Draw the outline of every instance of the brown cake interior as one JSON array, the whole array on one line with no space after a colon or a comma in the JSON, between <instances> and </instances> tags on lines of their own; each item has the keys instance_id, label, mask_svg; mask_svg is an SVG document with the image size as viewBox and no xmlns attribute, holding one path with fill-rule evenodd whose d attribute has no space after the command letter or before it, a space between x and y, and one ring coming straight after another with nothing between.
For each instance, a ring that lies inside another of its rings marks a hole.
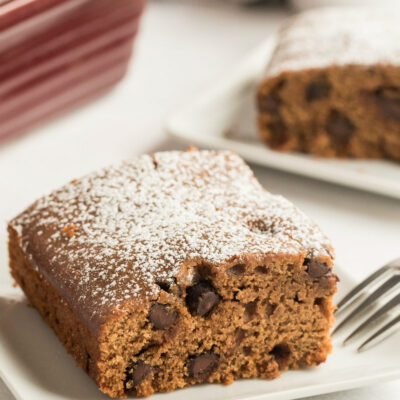
<instances>
[{"instance_id":1,"label":"brown cake interior","mask_svg":"<svg viewBox=\"0 0 400 400\"><path fill-rule=\"evenodd\" d=\"M235 261L219 267L202 263L191 263L182 267L173 284L158 282L161 289L158 301L136 308L132 308L131 312L108 319L101 328L97 337L87 329L54 287L28 261L18 243L18 235L11 227L9 244L12 275L37 309L81 367L96 380L102 391L114 397L128 395L147 396L156 391L168 391L201 382L232 383L234 379L256 377L271 379L279 376L279 369L297 368L303 365L316 365L325 360L330 348L329 329L332 323L332 296L335 292L336 276L332 274L328 260L304 260L304 254L282 257L278 255L260 257L245 256L240 264Z\"/></svg>"},{"instance_id":2,"label":"brown cake interior","mask_svg":"<svg viewBox=\"0 0 400 400\"><path fill-rule=\"evenodd\" d=\"M400 160L400 75L398 67L387 65L364 66L360 65L350 65L348 66L334 66L318 69L310 69L282 73L275 77L265 80L260 86L257 97L259 113L258 124L261 137L274 149L287 151L292 150L328 157L383 158Z\"/></svg>"}]
</instances>

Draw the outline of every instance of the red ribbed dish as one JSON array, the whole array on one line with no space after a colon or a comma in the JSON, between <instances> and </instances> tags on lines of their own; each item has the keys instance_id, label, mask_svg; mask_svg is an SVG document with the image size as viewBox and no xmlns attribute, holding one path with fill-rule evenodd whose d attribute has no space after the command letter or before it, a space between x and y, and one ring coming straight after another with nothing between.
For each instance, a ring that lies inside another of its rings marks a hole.
<instances>
[{"instance_id":1,"label":"red ribbed dish","mask_svg":"<svg viewBox=\"0 0 400 400\"><path fill-rule=\"evenodd\" d=\"M15 134L23 132L49 118L89 100L105 91L121 79L125 73L132 51L132 44L137 31L139 19L146 0L0 0L0 140Z\"/></svg>"}]
</instances>

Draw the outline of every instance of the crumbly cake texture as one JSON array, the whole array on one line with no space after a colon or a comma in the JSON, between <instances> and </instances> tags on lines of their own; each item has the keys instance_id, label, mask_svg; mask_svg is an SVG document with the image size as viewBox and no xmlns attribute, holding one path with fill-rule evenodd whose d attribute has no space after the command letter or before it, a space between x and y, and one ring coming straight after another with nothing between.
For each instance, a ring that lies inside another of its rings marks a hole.
<instances>
[{"instance_id":1,"label":"crumbly cake texture","mask_svg":"<svg viewBox=\"0 0 400 400\"><path fill-rule=\"evenodd\" d=\"M131 394L139 396L181 388L200 382L221 382L227 384L236 379L256 377L270 379L279 376L279 369L297 368L303 365L316 365L325 360L330 350L329 328L332 322L332 297L336 289L337 278L332 272L333 250L328 240L314 223L288 201L263 189L244 162L232 152L191 151L154 153L102 170L73 181L39 200L9 223L9 248L11 273L28 297L79 364L96 382L101 390L114 398Z\"/></svg>"},{"instance_id":2,"label":"crumbly cake texture","mask_svg":"<svg viewBox=\"0 0 400 400\"><path fill-rule=\"evenodd\" d=\"M261 137L274 149L286 151L293 150L328 157L381 158L400 160L400 28L396 11L384 9L342 7L313 10L295 16L280 31L276 48L267 68L266 75L259 87L257 97L258 111L258 124Z\"/></svg>"}]
</instances>

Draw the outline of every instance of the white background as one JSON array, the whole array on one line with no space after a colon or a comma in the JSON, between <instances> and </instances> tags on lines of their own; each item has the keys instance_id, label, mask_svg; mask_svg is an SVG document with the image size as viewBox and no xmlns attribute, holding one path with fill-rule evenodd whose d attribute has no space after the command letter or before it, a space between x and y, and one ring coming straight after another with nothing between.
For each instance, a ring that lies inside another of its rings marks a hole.
<instances>
[{"instance_id":1,"label":"white background","mask_svg":"<svg viewBox=\"0 0 400 400\"><path fill-rule=\"evenodd\" d=\"M5 230L6 222L36 198L69 180L99 167L146 152L167 149L185 148L187 144L175 142L168 138L163 128L166 118L181 105L215 82L272 32L290 12L273 8L241 8L225 1L158 0L149 3L142 22L141 31L135 47L135 55L127 76L122 83L109 94L81 110L68 115L16 140L0 146L0 248L4 250L6 239ZM337 253L337 260L357 281L392 258L400 257L400 201L340 187L254 166L256 174L266 188L273 192L283 194L316 220L333 242ZM320 399L392 400L400 398L400 381L365 388L316 397ZM7 271L6 254L3 250L0 255L0 285L12 285ZM0 381L0 399L8 400L14 398Z\"/></svg>"}]
</instances>

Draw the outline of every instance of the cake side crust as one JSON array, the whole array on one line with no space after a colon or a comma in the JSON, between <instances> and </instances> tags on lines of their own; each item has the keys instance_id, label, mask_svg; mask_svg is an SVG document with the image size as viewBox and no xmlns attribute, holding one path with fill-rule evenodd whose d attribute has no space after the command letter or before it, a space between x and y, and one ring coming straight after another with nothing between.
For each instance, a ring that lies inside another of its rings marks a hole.
<instances>
[{"instance_id":1,"label":"cake side crust","mask_svg":"<svg viewBox=\"0 0 400 400\"><path fill-rule=\"evenodd\" d=\"M98 365L100 358L99 344L98 340L82 322L76 315L67 302L61 295L29 261L20 245L20 239L18 233L10 226L8 227L9 239L8 244L10 273L25 294L31 304L39 313L48 326L53 330L64 347L80 367L99 384L101 379L101 371ZM108 394L112 395L116 393L109 392Z\"/></svg>"}]
</instances>

